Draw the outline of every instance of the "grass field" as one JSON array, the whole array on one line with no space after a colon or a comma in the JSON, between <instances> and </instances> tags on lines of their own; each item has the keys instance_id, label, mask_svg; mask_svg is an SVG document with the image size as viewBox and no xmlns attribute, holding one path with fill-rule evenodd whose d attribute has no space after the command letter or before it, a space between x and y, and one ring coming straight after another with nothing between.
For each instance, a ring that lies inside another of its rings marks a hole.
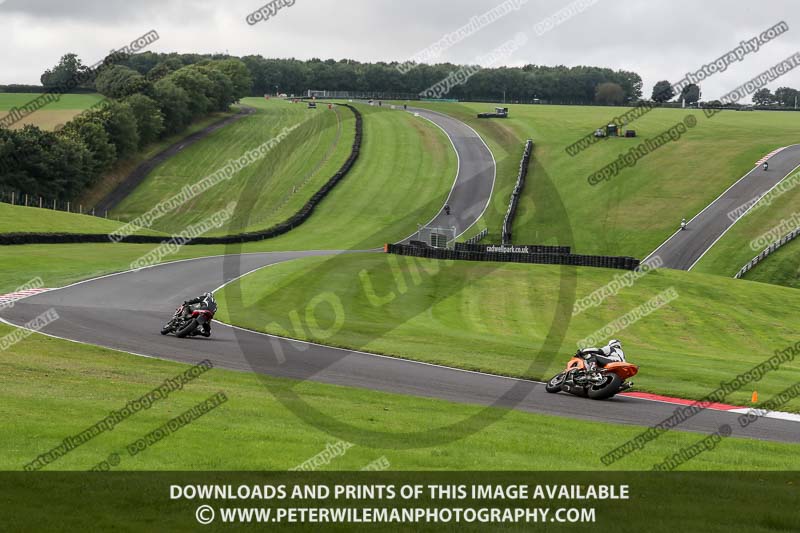
<instances>
[{"instance_id":1,"label":"grass field","mask_svg":"<svg viewBox=\"0 0 800 533\"><path fill-rule=\"evenodd\" d=\"M516 412L486 411L479 407L307 382L296 382L213 368L178 390L51 463L44 470L87 470L116 451L120 456L119 470L285 470L297 465L341 439L355 444L342 456L334 459L324 470L357 470L384 456L393 470L604 470L599 457L642 431L638 427L578 421ZM5 378L0 395L0 419L5 420L0 445L0 469L17 470L71 435L75 435L185 370L189 366L141 357L34 335L0 353L0 367ZM690 470L769 469L795 469L798 446L732 438L692 460ZM229 401L132 458L124 447L221 390ZM645 449L614 464L612 469L647 469L684 446L696 443L704 436L671 431L648 445ZM301 400L319 412L319 421L302 420L293 413ZM327 416L348 424L352 429L336 435L325 432ZM575 434L592 445L575 454ZM447 427L471 417L464 433ZM12 330L0 324L0 336ZM410 433L415 445L408 446Z\"/></svg>"},{"instance_id":2,"label":"grass field","mask_svg":"<svg viewBox=\"0 0 800 533\"><path fill-rule=\"evenodd\" d=\"M155 228L170 231L180 229L224 207L232 198L242 203L232 222L216 233L225 233L266 228L289 217L341 166L352 145L354 117L346 108L336 108L342 123L340 133L334 112L322 107L315 112L300 105L277 101L264 102L254 99L246 103L259 107L260 112L214 134L158 168L114 213L126 219L150 209L155 203L222 166L230 158L271 138L285 126L303 124L261 161L245 169L224 185L224 195L211 192L157 221ZM267 245L288 249L302 247L344 248L358 245L379 246L387 240L403 238L416 229L416 223L428 219L439 210L451 185L456 166L455 156L445 136L434 126L404 113L375 110L361 105L364 116L364 138L359 161L303 226Z\"/></svg>"},{"instance_id":3,"label":"grass field","mask_svg":"<svg viewBox=\"0 0 800 533\"><path fill-rule=\"evenodd\" d=\"M191 185L221 168L231 159L238 159L246 152L277 136L285 128L298 127L261 160L243 169L228 181L217 186L217 190L198 196L157 221L156 226L166 231L178 231L220 210L234 199L246 205L232 222L230 227L215 232L227 233L234 228L245 230L268 227L289 217L339 168L349 154L354 132L354 115L346 109L310 111L302 104L293 104L280 100L267 101L251 97L244 102L258 109L256 113L222 129L183 151L160 166L127 198L114 210L114 214L126 221L151 209L156 204L178 193L184 186Z\"/></svg>"},{"instance_id":4,"label":"grass field","mask_svg":"<svg viewBox=\"0 0 800 533\"><path fill-rule=\"evenodd\" d=\"M93 216L31 207L26 207L0 203L0 233L10 233L21 232L25 233L42 232L87 233L110 233L119 228L121 224L115 221ZM151 230L141 230L138 234L153 235L158 235L161 233Z\"/></svg>"},{"instance_id":5,"label":"grass field","mask_svg":"<svg viewBox=\"0 0 800 533\"><path fill-rule=\"evenodd\" d=\"M27 116L12 126L12 128L20 128L28 124L35 125L45 130L54 130L56 126L64 124L77 114L102 100L103 96L99 94L63 94L58 101L50 103L37 111ZM0 111L7 111L15 107L22 107L41 95L34 93L0 93Z\"/></svg>"},{"instance_id":6,"label":"grass field","mask_svg":"<svg viewBox=\"0 0 800 533\"><path fill-rule=\"evenodd\" d=\"M373 248L402 239L417 229L417 223L429 220L441 207L451 186L456 167L456 157L445 135L437 128L426 121L398 111L380 110L359 106L364 114L365 135L359 160L348 175L315 211L314 215L300 227L281 237L245 246L248 251L323 248L321 249ZM260 185L258 181L246 184L245 203L251 195L263 202L275 201L282 207L265 220L264 211L243 209L227 230L240 231L241 227L264 227L294 211L318 186L311 180L300 186L290 202L278 203L284 201L249 189ZM154 228L164 230L183 229L180 224L207 215L207 209L220 209L230 201L229 196L217 194L210 191L196 211L183 211L160 221ZM345 120L340 141L334 154L323 167L318 169L314 177L327 179L340 164L335 158L347 154L352 141L352 121ZM137 201L140 209L150 208L143 198L155 189L142 185L120 208ZM155 171L157 175L166 167L193 153L194 146ZM216 153L216 149L201 148L205 154ZM264 105L291 105L282 101ZM345 118L350 111L339 109ZM319 109L319 113L333 113L325 109ZM222 163L226 160L222 157L215 157ZM6 231L16 230L13 224ZM183 162L189 168L191 160ZM118 210L110 216L120 215ZM28 252L18 249L22 255Z\"/></svg>"},{"instance_id":7,"label":"grass field","mask_svg":"<svg viewBox=\"0 0 800 533\"><path fill-rule=\"evenodd\" d=\"M83 192L79 200L83 205L94 206L113 190L140 164L177 142L194 133L203 129L208 126L233 114L233 112L216 112L196 120L180 133L166 137L147 146L133 156L115 163L112 169L104 173L101 179L89 189Z\"/></svg>"},{"instance_id":8,"label":"grass field","mask_svg":"<svg viewBox=\"0 0 800 533\"><path fill-rule=\"evenodd\" d=\"M768 283L798 289L800 289L800 240L795 240L785 245L766 259L760 263L752 270L745 274L744 279L750 281Z\"/></svg>"},{"instance_id":9,"label":"grass field","mask_svg":"<svg viewBox=\"0 0 800 533\"><path fill-rule=\"evenodd\" d=\"M725 112L708 119L699 111L657 108L628 126L637 131L637 139L614 138L602 141L574 157L567 155L565 148L622 112L623 108L529 105L509 105L509 119L477 119L475 113L491 109L494 104L454 104L420 103L419 105L451 114L473 126L489 143L498 161L498 190L486 219L495 233L502 221L516 174L525 138L532 138L536 144L528 183L523 194L514 228L514 242L519 243L537 243L552 233L550 228L565 222L556 218L564 215L542 199L542 189L548 180L553 182L569 217L576 252L588 254L631 255L642 259L664 241L677 227L682 217L691 218L739 178L753 168L754 162L774 149L797 142L794 116L790 113L753 112L749 113ZM639 160L635 167L626 169L609 181L593 187L587 183L587 177L636 145L665 131L688 115L693 115L698 123L678 141L668 144Z\"/></svg>"},{"instance_id":10,"label":"grass field","mask_svg":"<svg viewBox=\"0 0 800 533\"><path fill-rule=\"evenodd\" d=\"M597 306L572 317L571 290L559 291L575 279L577 300L612 281L619 271L533 265L456 262L449 266L426 260L411 261L383 254L358 254L329 258L315 258L276 265L251 274L220 291L220 319L249 329L469 369L544 380L557 373L576 349L576 343L667 289L674 288L678 298L620 331L602 337L622 338L628 359L642 366L636 381L638 389L688 398L700 398L726 381L768 359L776 349L784 349L797 341L792 321L800 309L800 294L793 290L711 276L665 270L652 273ZM800 380L800 363L793 362L767 375L755 387L766 399ZM332 293L342 305L338 314L333 305L308 306L319 295ZM750 402L751 388L733 394L728 400L741 406ZM308 317L313 317L325 333L313 336ZM546 339L552 329L563 333L563 342ZM794 398L786 408L800 412L800 400ZM565 314L556 308L560 298L568 304Z\"/></svg>"}]
</instances>

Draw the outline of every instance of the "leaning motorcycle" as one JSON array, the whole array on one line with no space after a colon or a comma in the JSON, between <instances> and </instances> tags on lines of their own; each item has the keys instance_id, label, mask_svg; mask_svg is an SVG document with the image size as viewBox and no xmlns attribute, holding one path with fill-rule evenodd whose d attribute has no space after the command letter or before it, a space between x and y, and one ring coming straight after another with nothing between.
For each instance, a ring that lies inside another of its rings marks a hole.
<instances>
[{"instance_id":1,"label":"leaning motorcycle","mask_svg":"<svg viewBox=\"0 0 800 533\"><path fill-rule=\"evenodd\" d=\"M608 399L618 393L629 389L633 386L633 382L627 380L638 373L638 366L627 362L614 362L592 370L588 369L585 360L577 352L568 362L565 370L559 373L546 383L545 390L550 393L567 392L582 397L586 397L597 400Z\"/></svg>"},{"instance_id":2,"label":"leaning motorcycle","mask_svg":"<svg viewBox=\"0 0 800 533\"><path fill-rule=\"evenodd\" d=\"M161 329L161 334L166 335L173 332L177 338L182 338L199 334L202 329L203 324L212 320L214 315L212 311L205 309L193 309L192 306L184 304L178 307L174 315Z\"/></svg>"}]
</instances>

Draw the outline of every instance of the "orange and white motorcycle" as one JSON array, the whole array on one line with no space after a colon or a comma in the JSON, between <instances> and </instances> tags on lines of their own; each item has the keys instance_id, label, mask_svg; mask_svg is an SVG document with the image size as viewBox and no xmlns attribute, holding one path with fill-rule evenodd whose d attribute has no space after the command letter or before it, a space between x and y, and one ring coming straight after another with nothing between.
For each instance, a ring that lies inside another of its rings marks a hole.
<instances>
[{"instance_id":1,"label":"orange and white motorcycle","mask_svg":"<svg viewBox=\"0 0 800 533\"><path fill-rule=\"evenodd\" d=\"M638 366L627 362L614 362L592 369L588 368L587 364L579 350L568 362L565 370L553 377L546 385L546 391L550 393L567 392L579 396L599 400L608 399L618 393L629 389L633 386L633 382L627 380L638 373Z\"/></svg>"}]
</instances>

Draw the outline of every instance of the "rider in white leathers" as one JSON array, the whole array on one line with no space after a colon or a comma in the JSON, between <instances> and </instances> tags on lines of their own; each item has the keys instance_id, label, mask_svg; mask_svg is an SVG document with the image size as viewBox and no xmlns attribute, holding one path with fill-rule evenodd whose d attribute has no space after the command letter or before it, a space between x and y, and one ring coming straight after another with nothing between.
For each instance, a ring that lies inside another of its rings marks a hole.
<instances>
[{"instance_id":1,"label":"rider in white leathers","mask_svg":"<svg viewBox=\"0 0 800 533\"><path fill-rule=\"evenodd\" d=\"M595 370L598 366L602 368L608 364L614 362L625 362L624 352L621 347L621 342L616 339L612 339L607 345L601 348L585 348L578 351L578 355L583 357L587 363L587 367L590 371Z\"/></svg>"}]
</instances>

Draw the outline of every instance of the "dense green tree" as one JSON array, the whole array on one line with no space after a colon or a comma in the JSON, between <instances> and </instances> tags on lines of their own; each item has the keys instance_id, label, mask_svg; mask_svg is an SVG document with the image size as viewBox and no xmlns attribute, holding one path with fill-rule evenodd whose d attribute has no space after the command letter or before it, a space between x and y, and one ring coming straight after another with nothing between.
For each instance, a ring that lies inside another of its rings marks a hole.
<instances>
[{"instance_id":1,"label":"dense green tree","mask_svg":"<svg viewBox=\"0 0 800 533\"><path fill-rule=\"evenodd\" d=\"M690 84L683 88L681 95L681 99L688 105L694 104L700 100L701 96L701 90L699 86L695 84Z\"/></svg>"},{"instance_id":2,"label":"dense green tree","mask_svg":"<svg viewBox=\"0 0 800 533\"><path fill-rule=\"evenodd\" d=\"M234 94L235 90L232 81L228 76L211 64L197 67L199 71L207 77L211 81L210 90L206 95L211 103L210 110L221 111L227 111L232 103L237 100Z\"/></svg>"},{"instance_id":3,"label":"dense green tree","mask_svg":"<svg viewBox=\"0 0 800 533\"><path fill-rule=\"evenodd\" d=\"M145 92L148 84L147 80L140 74L134 70L122 65L114 65L105 69L95 78L95 86L98 92L109 97L119 99L138 93Z\"/></svg>"},{"instance_id":4,"label":"dense green tree","mask_svg":"<svg viewBox=\"0 0 800 533\"><path fill-rule=\"evenodd\" d=\"M84 144L90 156L87 166L88 179L85 181L89 184L104 172L109 169L116 160L116 147L111 141L108 133L100 121L82 117L77 117L66 124L60 133L78 140Z\"/></svg>"},{"instance_id":5,"label":"dense green tree","mask_svg":"<svg viewBox=\"0 0 800 533\"><path fill-rule=\"evenodd\" d=\"M676 95L671 83L665 79L656 83L653 88L651 99L656 102L661 103L667 102L673 99Z\"/></svg>"},{"instance_id":6,"label":"dense green tree","mask_svg":"<svg viewBox=\"0 0 800 533\"><path fill-rule=\"evenodd\" d=\"M133 154L139 146L139 136L137 124L137 119L130 105L116 101L110 103L99 113L102 123L106 130L112 143L116 149L116 157L120 159L127 157Z\"/></svg>"},{"instance_id":7,"label":"dense green tree","mask_svg":"<svg viewBox=\"0 0 800 533\"><path fill-rule=\"evenodd\" d=\"M775 92L774 98L778 105L785 107L794 107L799 99L797 90L787 87L780 87Z\"/></svg>"},{"instance_id":8,"label":"dense green tree","mask_svg":"<svg viewBox=\"0 0 800 533\"><path fill-rule=\"evenodd\" d=\"M776 102L775 96L772 93L768 88L764 88L755 92L752 98L754 104L758 106L767 106L774 105Z\"/></svg>"},{"instance_id":9,"label":"dense green tree","mask_svg":"<svg viewBox=\"0 0 800 533\"><path fill-rule=\"evenodd\" d=\"M62 56L58 64L51 69L46 70L40 77L40 81L45 88L62 92L66 92L82 86L86 85L85 81L88 76L88 67L84 66L76 54L69 53Z\"/></svg>"},{"instance_id":10,"label":"dense green tree","mask_svg":"<svg viewBox=\"0 0 800 533\"><path fill-rule=\"evenodd\" d=\"M165 133L169 134L181 131L188 125L192 118L189 108L189 96L184 90L169 79L165 78L155 83L153 88L154 98L157 103L164 118Z\"/></svg>"},{"instance_id":11,"label":"dense green tree","mask_svg":"<svg viewBox=\"0 0 800 533\"><path fill-rule=\"evenodd\" d=\"M172 73L165 78L184 90L188 97L188 109L192 117L197 117L213 109L213 104L209 95L213 94L213 84L209 78L196 68L190 67L184 67Z\"/></svg>"},{"instance_id":12,"label":"dense green tree","mask_svg":"<svg viewBox=\"0 0 800 533\"><path fill-rule=\"evenodd\" d=\"M244 62L238 59L227 59L213 62L212 65L223 73L229 78L233 85L234 96L237 100L251 94L253 82L252 77L247 67Z\"/></svg>"},{"instance_id":13,"label":"dense green tree","mask_svg":"<svg viewBox=\"0 0 800 533\"><path fill-rule=\"evenodd\" d=\"M164 118L157 103L151 98L142 94L135 94L126 98L124 102L129 105L136 119L137 128L139 139L139 147L142 147L157 140L165 128L164 123Z\"/></svg>"}]
</instances>

